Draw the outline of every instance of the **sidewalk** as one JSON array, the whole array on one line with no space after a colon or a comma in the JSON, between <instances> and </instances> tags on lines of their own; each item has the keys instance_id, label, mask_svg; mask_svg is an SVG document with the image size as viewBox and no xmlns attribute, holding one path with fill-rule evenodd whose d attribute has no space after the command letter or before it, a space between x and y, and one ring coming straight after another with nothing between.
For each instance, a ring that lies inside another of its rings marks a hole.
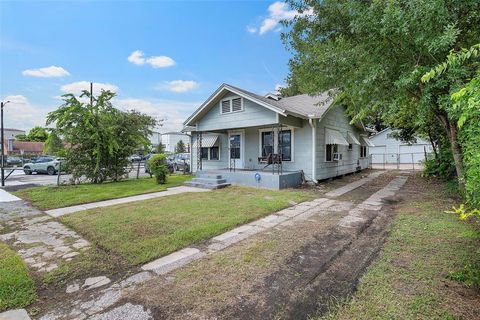
<instances>
[{"instance_id":1,"label":"sidewalk","mask_svg":"<svg viewBox=\"0 0 480 320\"><path fill-rule=\"evenodd\" d=\"M109 206L126 203L145 200L162 197L178 194L190 192L206 192L211 190L184 186L175 187L169 188L165 191L158 192L139 195L121 198L90 203L62 208L54 209L45 211L45 213L53 217L59 217L68 214L80 211Z\"/></svg>"},{"instance_id":2,"label":"sidewalk","mask_svg":"<svg viewBox=\"0 0 480 320\"><path fill-rule=\"evenodd\" d=\"M17 197L2 189L0 189L0 202L5 202L20 201L21 199Z\"/></svg>"}]
</instances>

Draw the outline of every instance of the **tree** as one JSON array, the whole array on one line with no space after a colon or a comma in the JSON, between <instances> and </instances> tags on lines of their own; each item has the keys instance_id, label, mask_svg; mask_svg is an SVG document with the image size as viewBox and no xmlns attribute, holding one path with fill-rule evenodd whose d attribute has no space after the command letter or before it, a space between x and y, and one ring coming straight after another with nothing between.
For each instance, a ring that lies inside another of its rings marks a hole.
<instances>
[{"instance_id":1,"label":"tree","mask_svg":"<svg viewBox=\"0 0 480 320\"><path fill-rule=\"evenodd\" d=\"M184 143L183 140L182 140L178 141L178 142L175 147L175 153L184 153L186 152L186 148Z\"/></svg>"},{"instance_id":2,"label":"tree","mask_svg":"<svg viewBox=\"0 0 480 320\"><path fill-rule=\"evenodd\" d=\"M157 146L155 151L157 152L155 153L161 154L159 153L164 153L165 151L165 145L161 143L160 142Z\"/></svg>"},{"instance_id":3,"label":"tree","mask_svg":"<svg viewBox=\"0 0 480 320\"><path fill-rule=\"evenodd\" d=\"M55 131L52 131L45 142L43 151L45 155L46 154L57 155L55 156L63 155L63 153L65 149L63 143L61 139Z\"/></svg>"},{"instance_id":4,"label":"tree","mask_svg":"<svg viewBox=\"0 0 480 320\"><path fill-rule=\"evenodd\" d=\"M45 142L47 139L49 134L45 128L38 126L34 127L33 127L29 132L27 136L27 141Z\"/></svg>"},{"instance_id":5,"label":"tree","mask_svg":"<svg viewBox=\"0 0 480 320\"><path fill-rule=\"evenodd\" d=\"M456 49L473 46L480 36L480 2L471 0L381 0L377 1L333 0L316 1L312 0L289 0L291 6L300 11L312 10L314 15L303 15L286 24L291 25L290 31L281 37L294 55L289 64L291 71L286 83L300 93L315 94L333 88L340 90L334 102L345 105L353 121L380 118L385 124L401 130L401 136L407 139L416 133L440 141L442 136L446 136L454 161L459 183L463 182L462 152L454 119L450 118L448 110L452 105L449 95L455 85L455 78L465 79L472 76L473 70L466 68L459 68L446 79L424 83L420 81L422 75L445 59L451 49Z\"/></svg>"},{"instance_id":6,"label":"tree","mask_svg":"<svg viewBox=\"0 0 480 320\"><path fill-rule=\"evenodd\" d=\"M78 99L72 94L63 95L64 104L54 111L49 113L47 119L47 124L55 123L56 131L69 146L66 153L66 158L74 180L84 176L93 183L100 183L108 179L118 180L126 173L126 169L129 164L127 157L135 152L139 145L148 146L149 142L148 138L151 134L156 121L151 117L132 110L125 112L118 110L112 105L111 101L115 94L109 91L102 91L98 97L91 96L88 91L83 91L79 98L88 98L92 103L84 103L82 99Z\"/></svg>"}]
</instances>

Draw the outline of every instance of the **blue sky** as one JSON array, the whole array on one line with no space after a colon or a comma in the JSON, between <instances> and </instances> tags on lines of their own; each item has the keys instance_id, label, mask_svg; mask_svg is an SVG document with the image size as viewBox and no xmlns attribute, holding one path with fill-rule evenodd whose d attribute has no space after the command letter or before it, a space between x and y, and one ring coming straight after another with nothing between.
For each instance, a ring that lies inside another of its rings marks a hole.
<instances>
[{"instance_id":1,"label":"blue sky","mask_svg":"<svg viewBox=\"0 0 480 320\"><path fill-rule=\"evenodd\" d=\"M25 129L44 124L46 114L60 105L59 96L67 91L76 92L89 82L117 90L116 104L121 108L134 108L159 118L165 118L165 124L161 131L179 130L184 119L224 81L261 94L274 90L276 85L283 83L288 71L289 54L280 39L280 19L291 19L296 13L282 2L266 1L2 1L0 5L0 97L12 100L6 109L5 126Z\"/></svg>"}]
</instances>

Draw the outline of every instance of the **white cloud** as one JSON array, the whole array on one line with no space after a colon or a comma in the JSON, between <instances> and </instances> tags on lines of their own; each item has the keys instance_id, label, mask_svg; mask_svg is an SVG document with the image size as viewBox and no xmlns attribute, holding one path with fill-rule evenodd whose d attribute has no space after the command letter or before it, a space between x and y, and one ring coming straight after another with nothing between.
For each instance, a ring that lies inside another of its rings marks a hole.
<instances>
[{"instance_id":1,"label":"white cloud","mask_svg":"<svg viewBox=\"0 0 480 320\"><path fill-rule=\"evenodd\" d=\"M255 33L257 32L257 28L253 26L247 26L246 28L247 32L251 33Z\"/></svg>"},{"instance_id":2,"label":"white cloud","mask_svg":"<svg viewBox=\"0 0 480 320\"><path fill-rule=\"evenodd\" d=\"M131 98L127 98L123 99L115 99L114 105L124 110L131 110L133 109L149 115L158 120L163 120L163 123L159 131L163 132L176 131L183 129L183 123L187 118L200 104L196 102L184 102L168 100L147 99Z\"/></svg>"},{"instance_id":3,"label":"white cloud","mask_svg":"<svg viewBox=\"0 0 480 320\"><path fill-rule=\"evenodd\" d=\"M5 97L2 101L10 101L10 103L6 104L4 108L4 117L5 127L20 129L29 129L35 126L45 126L46 117L48 113L56 108L56 106L44 106L32 104L28 99L28 98L22 95L10 95Z\"/></svg>"},{"instance_id":4,"label":"white cloud","mask_svg":"<svg viewBox=\"0 0 480 320\"><path fill-rule=\"evenodd\" d=\"M177 93L183 93L188 91L193 90L199 87L198 83L192 80L175 80L171 81L164 81L163 83L156 87L157 89L161 90L165 90Z\"/></svg>"},{"instance_id":5,"label":"white cloud","mask_svg":"<svg viewBox=\"0 0 480 320\"><path fill-rule=\"evenodd\" d=\"M22 73L24 76L39 77L45 78L56 77L60 77L69 76L70 74L68 71L61 67L55 66L49 66L51 67L47 67L35 69L28 69L23 71Z\"/></svg>"},{"instance_id":6,"label":"white cloud","mask_svg":"<svg viewBox=\"0 0 480 320\"><path fill-rule=\"evenodd\" d=\"M259 28L247 26L247 31L251 33L257 32L260 34L264 34L270 31L277 31L281 30L279 23L283 20L289 21L292 20L297 16L306 16L314 14L311 8L300 13L300 12L296 10L290 9L287 3L278 1L271 4L268 8L268 16L263 19Z\"/></svg>"},{"instance_id":7,"label":"white cloud","mask_svg":"<svg viewBox=\"0 0 480 320\"><path fill-rule=\"evenodd\" d=\"M148 64L154 68L161 68L170 67L174 65L175 65L175 61L171 58L167 56L156 56L144 57L144 53L139 50L135 50L127 59L128 61L136 65L143 65Z\"/></svg>"},{"instance_id":8,"label":"white cloud","mask_svg":"<svg viewBox=\"0 0 480 320\"><path fill-rule=\"evenodd\" d=\"M84 90L90 90L90 82L86 81L78 81L80 82L76 82L64 85L60 88L61 91L65 93L71 93L77 95L78 95ZM114 92L118 92L119 91L118 87L112 84L106 83L93 83L93 91L94 95L97 95L101 93L101 89L105 90L109 90Z\"/></svg>"}]
</instances>

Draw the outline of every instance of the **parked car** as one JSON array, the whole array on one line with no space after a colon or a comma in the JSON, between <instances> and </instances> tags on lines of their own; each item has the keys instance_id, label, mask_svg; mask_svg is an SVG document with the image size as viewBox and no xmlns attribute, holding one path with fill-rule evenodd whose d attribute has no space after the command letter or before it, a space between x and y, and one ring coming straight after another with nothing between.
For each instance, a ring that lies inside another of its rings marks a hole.
<instances>
[{"instance_id":1,"label":"parked car","mask_svg":"<svg viewBox=\"0 0 480 320\"><path fill-rule=\"evenodd\" d=\"M178 153L180 154L176 154L174 160L174 167L175 171L180 171L178 170L185 171L190 171L190 154L188 153Z\"/></svg>"},{"instance_id":2,"label":"parked car","mask_svg":"<svg viewBox=\"0 0 480 320\"><path fill-rule=\"evenodd\" d=\"M146 162L145 163L145 173L152 174L148 165L148 160L155 154L148 154L145 158ZM170 174L173 173L174 173L174 166L173 162L169 160L169 158L166 159L166 160L168 168Z\"/></svg>"},{"instance_id":3,"label":"parked car","mask_svg":"<svg viewBox=\"0 0 480 320\"><path fill-rule=\"evenodd\" d=\"M138 155L132 155L127 158L127 159L132 162L138 162L142 161L142 157Z\"/></svg>"},{"instance_id":4,"label":"parked car","mask_svg":"<svg viewBox=\"0 0 480 320\"><path fill-rule=\"evenodd\" d=\"M23 163L22 159L19 157L11 156L7 156L6 161L7 166L9 166L18 165Z\"/></svg>"},{"instance_id":5,"label":"parked car","mask_svg":"<svg viewBox=\"0 0 480 320\"><path fill-rule=\"evenodd\" d=\"M57 173L61 162L65 160L62 158L56 158L49 156L43 156L37 158L37 159L25 164L23 167L23 170L26 175L30 175L34 172L39 173L45 173L51 175L53 175Z\"/></svg>"}]
</instances>

